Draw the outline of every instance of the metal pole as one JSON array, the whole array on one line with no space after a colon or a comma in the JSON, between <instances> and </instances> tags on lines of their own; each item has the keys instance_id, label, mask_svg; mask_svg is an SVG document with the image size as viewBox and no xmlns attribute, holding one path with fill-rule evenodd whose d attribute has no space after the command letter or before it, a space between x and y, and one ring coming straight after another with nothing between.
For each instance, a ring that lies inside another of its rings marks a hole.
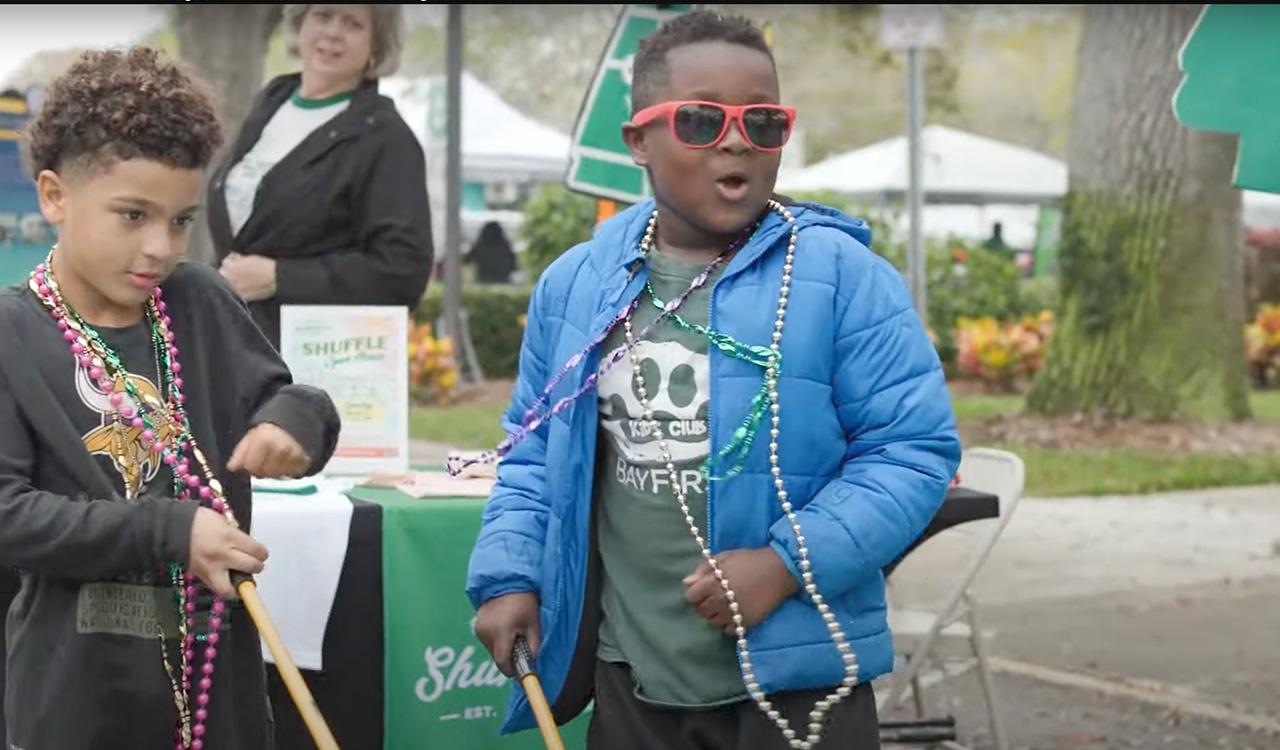
<instances>
[{"instance_id":1,"label":"metal pole","mask_svg":"<svg viewBox=\"0 0 1280 750\"><path fill-rule=\"evenodd\" d=\"M908 257L909 281L915 308L922 323L928 325L927 310L927 288L926 257L922 232L922 208L924 193L922 170L921 137L924 110L923 93L923 76L919 47L910 47L907 51L908 79L907 94L907 114L910 176L908 187L910 226Z\"/></svg>"},{"instance_id":2,"label":"metal pole","mask_svg":"<svg viewBox=\"0 0 1280 750\"><path fill-rule=\"evenodd\" d=\"M463 9L461 5L451 4L447 8L446 77L447 142L446 153L445 289L444 296L447 333L453 340L455 357L465 353L465 332L461 322L461 217L461 80L463 52Z\"/></svg>"}]
</instances>

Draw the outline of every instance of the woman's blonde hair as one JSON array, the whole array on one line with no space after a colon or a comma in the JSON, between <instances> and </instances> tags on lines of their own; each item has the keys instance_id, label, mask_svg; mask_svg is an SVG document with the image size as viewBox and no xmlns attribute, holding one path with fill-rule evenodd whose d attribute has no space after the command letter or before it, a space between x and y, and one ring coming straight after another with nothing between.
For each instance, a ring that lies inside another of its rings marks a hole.
<instances>
[{"instance_id":1,"label":"woman's blonde hair","mask_svg":"<svg viewBox=\"0 0 1280 750\"><path fill-rule=\"evenodd\" d=\"M370 4L373 20L370 64L364 75L365 79L375 79L392 75L398 70L403 47L403 11L399 5ZM307 12L311 5L298 5L290 4L284 6L283 14L288 54L298 56L298 36Z\"/></svg>"}]
</instances>

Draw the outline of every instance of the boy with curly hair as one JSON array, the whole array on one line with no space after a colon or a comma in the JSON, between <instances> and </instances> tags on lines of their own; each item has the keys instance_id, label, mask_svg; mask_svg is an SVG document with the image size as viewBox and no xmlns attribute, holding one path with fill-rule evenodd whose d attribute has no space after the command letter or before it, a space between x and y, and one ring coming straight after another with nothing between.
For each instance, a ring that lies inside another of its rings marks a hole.
<instances>
[{"instance_id":1,"label":"boy with curly hair","mask_svg":"<svg viewBox=\"0 0 1280 750\"><path fill-rule=\"evenodd\" d=\"M22 583L7 616L7 748L22 750L97 748L259 750L273 746L260 644L252 623L234 597L229 574L260 572L268 551L244 532L250 526L250 476L279 477L315 473L328 461L340 426L334 404L322 390L297 385L234 291L208 266L183 263L203 171L223 137L206 89L151 49L87 52L54 84L28 130L27 147L43 215L57 230L58 242L25 283L0 291L0 324L9 345L0 359L0 564L16 569Z\"/></svg>"}]
</instances>

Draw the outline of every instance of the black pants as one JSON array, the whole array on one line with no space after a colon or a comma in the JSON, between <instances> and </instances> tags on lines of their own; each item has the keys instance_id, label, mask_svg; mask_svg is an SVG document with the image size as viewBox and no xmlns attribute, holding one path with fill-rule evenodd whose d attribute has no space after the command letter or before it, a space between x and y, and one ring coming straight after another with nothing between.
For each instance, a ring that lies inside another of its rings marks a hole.
<instances>
[{"instance_id":1,"label":"black pants","mask_svg":"<svg viewBox=\"0 0 1280 750\"><path fill-rule=\"evenodd\" d=\"M20 578L12 569L5 567L0 567L0 747L8 747L6 724L3 713L6 677L7 653L7 629L6 625L8 609L20 589Z\"/></svg>"},{"instance_id":2,"label":"black pants","mask_svg":"<svg viewBox=\"0 0 1280 750\"><path fill-rule=\"evenodd\" d=\"M629 667L597 660L595 681L595 704L587 739L587 750L786 750L789 746L779 729L763 714L752 700L706 710L665 709L644 702L635 697L633 681ZM869 684L862 684L832 709L827 719L822 740L814 750L876 750L880 749L878 721L873 691ZM771 696L770 700L802 738L807 734L808 716L816 701L831 691L793 691Z\"/></svg>"}]
</instances>

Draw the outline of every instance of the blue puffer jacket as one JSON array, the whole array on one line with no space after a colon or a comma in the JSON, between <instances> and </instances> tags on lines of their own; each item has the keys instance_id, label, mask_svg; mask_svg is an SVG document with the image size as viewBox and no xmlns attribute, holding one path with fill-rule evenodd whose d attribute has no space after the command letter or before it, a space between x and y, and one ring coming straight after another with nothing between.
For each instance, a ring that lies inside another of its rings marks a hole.
<instances>
[{"instance_id":1,"label":"blue puffer jacket","mask_svg":"<svg viewBox=\"0 0 1280 750\"><path fill-rule=\"evenodd\" d=\"M782 345L779 462L807 544L818 589L829 602L856 651L860 681L868 681L892 669L892 643L886 620L882 569L920 535L940 505L959 462L960 446L942 368L897 270L869 250L869 226L822 205L800 204L791 207L800 229ZM578 682L594 662L599 583L593 583L592 498L598 419L596 398L590 394L536 430L503 460L470 563L467 590L474 607L505 593L537 592L543 641L537 669L561 722L581 710L589 691L567 707L566 684L572 666ZM647 269L630 278L629 266L642 258L637 249L654 205L650 200L601 224L593 239L570 250L544 273L530 302L518 381L503 425L510 431L562 364L603 330L619 309L641 291ZM816 609L805 595L795 595L747 634L757 678L766 692L834 686L843 678L843 664ZM786 220L772 211L745 247L735 255L712 291L710 326L748 343L770 343L789 233ZM708 537L714 551L772 546L798 576L796 540L779 504L769 471L767 438L754 442L743 473L708 487ZM761 385L762 370L711 348L709 424L713 452L728 443ZM503 732L535 726L523 690L514 690ZM598 351L559 384L550 403L572 392L599 363Z\"/></svg>"}]
</instances>

